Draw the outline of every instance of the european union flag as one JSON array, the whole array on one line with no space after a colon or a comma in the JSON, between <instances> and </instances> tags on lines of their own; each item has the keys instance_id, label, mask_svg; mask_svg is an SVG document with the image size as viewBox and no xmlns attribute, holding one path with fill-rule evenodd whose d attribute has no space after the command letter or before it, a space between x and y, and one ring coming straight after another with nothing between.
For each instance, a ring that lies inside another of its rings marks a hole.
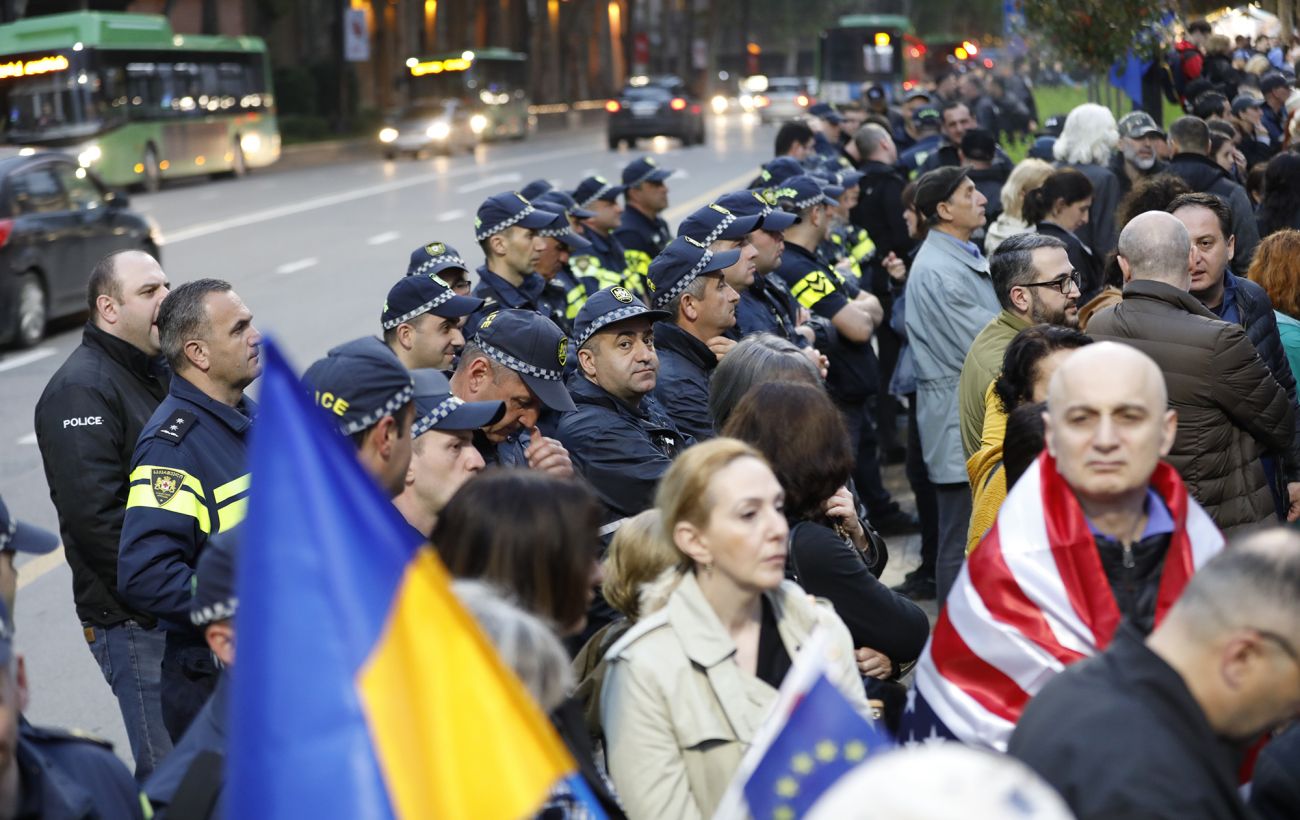
<instances>
[{"instance_id":1,"label":"european union flag","mask_svg":"<svg viewBox=\"0 0 1300 820\"><path fill-rule=\"evenodd\" d=\"M1145 61L1136 56L1134 52L1130 50L1127 54L1125 60L1117 63L1110 68L1108 80L1111 85L1119 89L1137 105L1142 104L1142 77L1151 64L1149 60Z\"/></svg>"},{"instance_id":2,"label":"european union flag","mask_svg":"<svg viewBox=\"0 0 1300 820\"><path fill-rule=\"evenodd\" d=\"M872 755L893 745L886 736L856 712L848 701L824 675L819 675L794 709L743 787L743 794L751 815L758 819L787 820L804 815L838 779Z\"/></svg>"},{"instance_id":3,"label":"european union flag","mask_svg":"<svg viewBox=\"0 0 1300 820\"><path fill-rule=\"evenodd\" d=\"M451 592L450 579L435 554L404 521L360 465L350 442L333 428L272 343L265 344L261 412L250 443L251 492L238 571L240 606L238 664L233 673L227 816L256 818L521 817L537 812L553 788L576 770L572 759L547 720Z\"/></svg>"}]
</instances>

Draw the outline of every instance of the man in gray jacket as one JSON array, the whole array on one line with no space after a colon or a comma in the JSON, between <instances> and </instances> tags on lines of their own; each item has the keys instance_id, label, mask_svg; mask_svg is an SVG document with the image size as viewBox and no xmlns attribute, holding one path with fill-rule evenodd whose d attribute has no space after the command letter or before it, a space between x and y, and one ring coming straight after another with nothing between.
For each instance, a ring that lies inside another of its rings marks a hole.
<instances>
[{"instance_id":1,"label":"man in gray jacket","mask_svg":"<svg viewBox=\"0 0 1300 820\"><path fill-rule=\"evenodd\" d=\"M1001 309L990 278L988 262L970 240L971 234L985 223L984 200L963 168L945 167L926 173L918 182L914 202L929 226L929 232L914 261L909 277L906 327L914 355L917 379L918 423L924 459L938 496L938 545L934 563L938 602L941 606L962 565L972 504L959 426L958 387L964 359L976 335Z\"/></svg>"}]
</instances>

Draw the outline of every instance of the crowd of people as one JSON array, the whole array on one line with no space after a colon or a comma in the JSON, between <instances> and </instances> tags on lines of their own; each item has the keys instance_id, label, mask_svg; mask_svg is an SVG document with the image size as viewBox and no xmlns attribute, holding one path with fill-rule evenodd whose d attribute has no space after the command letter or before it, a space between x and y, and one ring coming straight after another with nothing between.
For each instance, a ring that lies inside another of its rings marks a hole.
<instances>
[{"instance_id":1,"label":"crowd of people","mask_svg":"<svg viewBox=\"0 0 1300 820\"><path fill-rule=\"evenodd\" d=\"M1300 519L1300 254L1300 157L1264 124L1262 109L1288 103L1268 73L1254 86L1234 74L1233 94L1207 88L1166 131L1148 114L1079 105L1017 165L999 142L1038 123L1029 87L1014 72L946 77L892 109L882 92L841 110L823 103L776 133L775 152L748 189L725 194L672 227L664 221L673 170L640 156L611 179L540 181L486 198L476 212L473 255L436 240L416 249L382 305L373 334L337 345L305 370L302 384L415 533L441 556L464 603L552 721L607 817L706 817L718 808L802 646L824 635L830 681L851 706L906 743L945 739L1021 760L1015 776L1051 786L1078 817L1247 817L1237 774L1258 746L1250 802L1265 817L1300 816L1300 734L1284 727L1300 709L1300 536L1275 525ZM94 817L219 814L239 605L233 578L250 488L245 452L258 409L247 393L262 367L252 309L227 281L203 278L172 287L155 259L131 250L102 259L90 275L84 340L51 380L35 409L37 435L88 645L119 702L136 766L134 779L103 746L31 727L20 719L25 674L0 635L5 736L0 753L0 813L47 817L55 800L94 806ZM49 551L59 540L15 523L0 505L0 598L13 613L12 551ZM920 532L921 560L894 589L880 582L893 536ZM904 510L885 486L884 464L903 462L917 511ZM585 816L584 797L557 788L542 816ZM940 606L934 624L918 601Z\"/></svg>"}]
</instances>

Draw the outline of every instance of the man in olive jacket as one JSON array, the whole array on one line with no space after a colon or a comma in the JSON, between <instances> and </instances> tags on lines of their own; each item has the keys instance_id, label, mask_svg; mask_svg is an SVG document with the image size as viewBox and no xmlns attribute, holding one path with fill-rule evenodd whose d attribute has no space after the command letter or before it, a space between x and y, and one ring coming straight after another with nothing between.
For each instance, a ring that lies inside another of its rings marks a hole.
<instances>
[{"instance_id":1,"label":"man in olive jacket","mask_svg":"<svg viewBox=\"0 0 1300 820\"><path fill-rule=\"evenodd\" d=\"M1241 326L1220 320L1188 292L1191 284L1188 262L1191 252L1190 236L1181 221L1164 212L1146 212L1128 224L1119 239L1119 261L1127 283L1122 302L1097 314L1088 325L1090 336L1129 343L1151 356L1164 371L1171 407L1178 413L1178 434L1167 460L1180 472L1192 493L1224 532L1276 521L1271 492L1260 463L1260 450L1286 450L1293 436L1294 405L1259 356Z\"/></svg>"}]
</instances>

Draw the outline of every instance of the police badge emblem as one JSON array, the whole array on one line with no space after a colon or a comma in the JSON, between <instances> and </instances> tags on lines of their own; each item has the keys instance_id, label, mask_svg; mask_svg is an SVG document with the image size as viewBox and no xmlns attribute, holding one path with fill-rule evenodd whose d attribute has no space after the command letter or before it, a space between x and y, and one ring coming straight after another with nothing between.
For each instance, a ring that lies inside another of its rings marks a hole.
<instances>
[{"instance_id":1,"label":"police badge emblem","mask_svg":"<svg viewBox=\"0 0 1300 820\"><path fill-rule=\"evenodd\" d=\"M434 257L442 255L446 253L446 247L444 243L437 242L431 243L425 246L425 250L429 255Z\"/></svg>"},{"instance_id":2,"label":"police badge emblem","mask_svg":"<svg viewBox=\"0 0 1300 820\"><path fill-rule=\"evenodd\" d=\"M557 354L558 361L561 367L565 366L567 362L567 354L568 338L561 338L558 345Z\"/></svg>"},{"instance_id":3,"label":"police badge emblem","mask_svg":"<svg viewBox=\"0 0 1300 820\"><path fill-rule=\"evenodd\" d=\"M151 486L155 500L160 507L166 505L175 495L179 489L185 477L185 473L174 470L159 468L152 468L151 473Z\"/></svg>"},{"instance_id":4,"label":"police badge emblem","mask_svg":"<svg viewBox=\"0 0 1300 820\"><path fill-rule=\"evenodd\" d=\"M611 289L611 295L618 301L625 304L630 304L634 298L632 294L625 287L617 286Z\"/></svg>"}]
</instances>

